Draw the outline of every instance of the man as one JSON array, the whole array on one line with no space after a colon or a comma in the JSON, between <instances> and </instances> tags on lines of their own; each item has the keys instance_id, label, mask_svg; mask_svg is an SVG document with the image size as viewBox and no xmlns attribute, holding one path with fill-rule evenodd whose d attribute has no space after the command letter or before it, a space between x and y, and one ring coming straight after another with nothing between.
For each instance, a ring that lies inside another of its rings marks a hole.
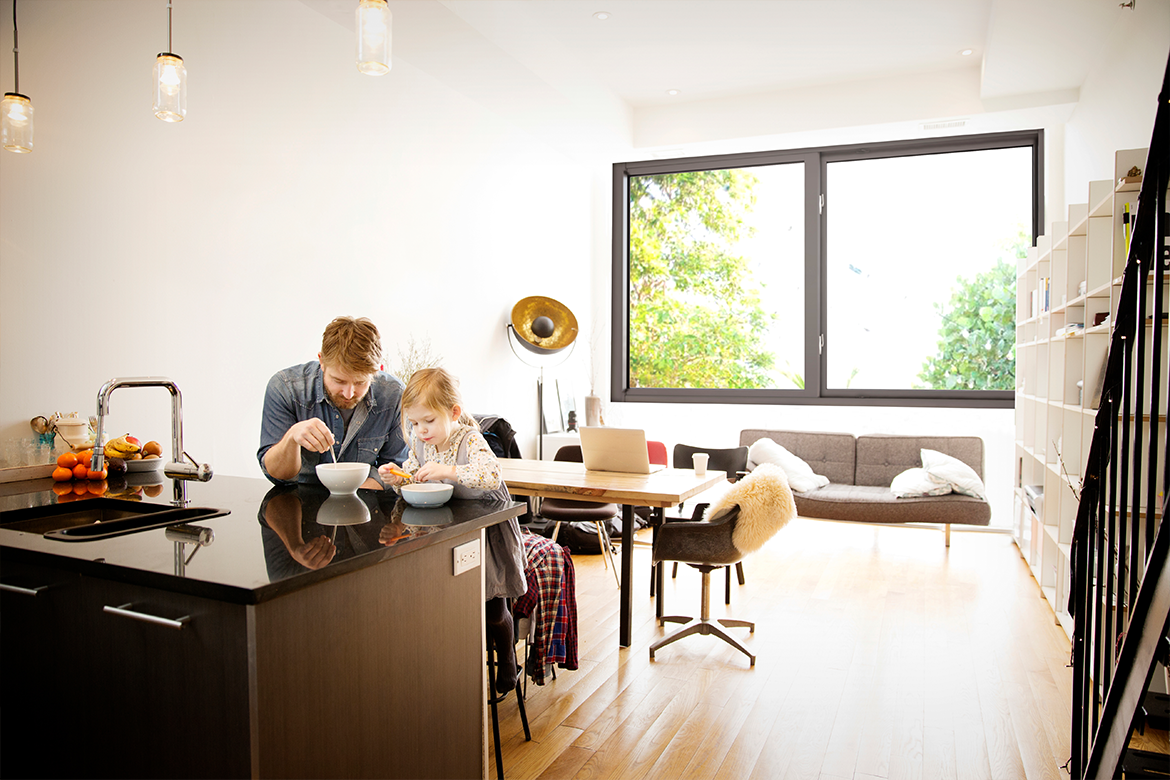
<instances>
[{"instance_id":1,"label":"man","mask_svg":"<svg viewBox=\"0 0 1170 780\"><path fill-rule=\"evenodd\" d=\"M315 466L321 462L332 462L331 449L339 462L358 462L370 465L370 474L361 487L383 489L376 467L391 462L402 463L408 455L400 423L403 382L383 371L380 337L375 325L367 318L337 317L326 327L318 360L284 369L270 379L265 395L258 460L266 476L275 483L316 482Z\"/></svg>"}]
</instances>

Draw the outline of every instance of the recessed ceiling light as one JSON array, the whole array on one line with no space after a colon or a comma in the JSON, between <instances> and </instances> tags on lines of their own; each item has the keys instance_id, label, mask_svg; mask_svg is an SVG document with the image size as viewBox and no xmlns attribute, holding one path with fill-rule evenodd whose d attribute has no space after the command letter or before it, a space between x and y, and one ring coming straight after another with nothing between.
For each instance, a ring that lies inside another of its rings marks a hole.
<instances>
[{"instance_id":1,"label":"recessed ceiling light","mask_svg":"<svg viewBox=\"0 0 1170 780\"><path fill-rule=\"evenodd\" d=\"M611 13L604 11L598 11L593 14L593 17L599 20L605 20L611 17Z\"/></svg>"},{"instance_id":2,"label":"recessed ceiling light","mask_svg":"<svg viewBox=\"0 0 1170 780\"><path fill-rule=\"evenodd\" d=\"M669 89L665 91L669 95L673 96L681 94L681 90L675 89Z\"/></svg>"},{"instance_id":3,"label":"recessed ceiling light","mask_svg":"<svg viewBox=\"0 0 1170 780\"><path fill-rule=\"evenodd\" d=\"M968 48L961 50L959 53L963 56L969 56L973 54L973 49Z\"/></svg>"}]
</instances>

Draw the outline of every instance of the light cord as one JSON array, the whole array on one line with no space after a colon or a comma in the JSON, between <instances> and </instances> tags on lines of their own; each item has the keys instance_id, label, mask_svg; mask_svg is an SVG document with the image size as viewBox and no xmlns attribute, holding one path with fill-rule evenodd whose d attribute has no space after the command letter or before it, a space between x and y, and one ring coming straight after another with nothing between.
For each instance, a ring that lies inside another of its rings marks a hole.
<instances>
[{"instance_id":1,"label":"light cord","mask_svg":"<svg viewBox=\"0 0 1170 780\"><path fill-rule=\"evenodd\" d=\"M173 6L172 2L168 0L167 6L168 8L168 52L173 53L173 44L172 35L173 31L172 16L172 10Z\"/></svg>"},{"instance_id":2,"label":"light cord","mask_svg":"<svg viewBox=\"0 0 1170 780\"><path fill-rule=\"evenodd\" d=\"M17 23L16 0L13 0L13 20L14 42L13 52L14 54L14 69L15 77L14 92L19 93L19 79L18 34Z\"/></svg>"}]
</instances>

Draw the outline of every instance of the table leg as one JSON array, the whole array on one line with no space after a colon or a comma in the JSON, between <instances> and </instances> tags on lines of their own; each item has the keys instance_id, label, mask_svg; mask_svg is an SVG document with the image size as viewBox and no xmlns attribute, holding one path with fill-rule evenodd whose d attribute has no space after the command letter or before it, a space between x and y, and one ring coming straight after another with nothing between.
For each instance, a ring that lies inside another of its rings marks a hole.
<instances>
[{"instance_id":1,"label":"table leg","mask_svg":"<svg viewBox=\"0 0 1170 780\"><path fill-rule=\"evenodd\" d=\"M628 648L632 642L632 611L634 590L633 585L633 549L634 513L632 505L624 504L622 510L621 588L620 601L619 646Z\"/></svg>"}]
</instances>

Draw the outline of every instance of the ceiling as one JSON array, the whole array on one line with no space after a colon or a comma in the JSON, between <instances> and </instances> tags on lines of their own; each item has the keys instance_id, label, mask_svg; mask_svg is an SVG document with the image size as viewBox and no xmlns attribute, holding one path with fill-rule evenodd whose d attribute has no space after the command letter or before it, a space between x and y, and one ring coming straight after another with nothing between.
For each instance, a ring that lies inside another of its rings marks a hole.
<instances>
[{"instance_id":1,"label":"ceiling","mask_svg":"<svg viewBox=\"0 0 1170 780\"><path fill-rule=\"evenodd\" d=\"M553 72L590 81L632 109L959 69L979 69L982 98L995 98L1078 88L1118 22L1131 11L1116 0L388 0L394 15L394 56L408 59L426 49L425 37L458 31L461 37L475 37L473 49L489 48L538 74ZM307 5L353 29L354 0L301 0ZM605 20L595 18L596 12L609 12Z\"/></svg>"}]
</instances>

